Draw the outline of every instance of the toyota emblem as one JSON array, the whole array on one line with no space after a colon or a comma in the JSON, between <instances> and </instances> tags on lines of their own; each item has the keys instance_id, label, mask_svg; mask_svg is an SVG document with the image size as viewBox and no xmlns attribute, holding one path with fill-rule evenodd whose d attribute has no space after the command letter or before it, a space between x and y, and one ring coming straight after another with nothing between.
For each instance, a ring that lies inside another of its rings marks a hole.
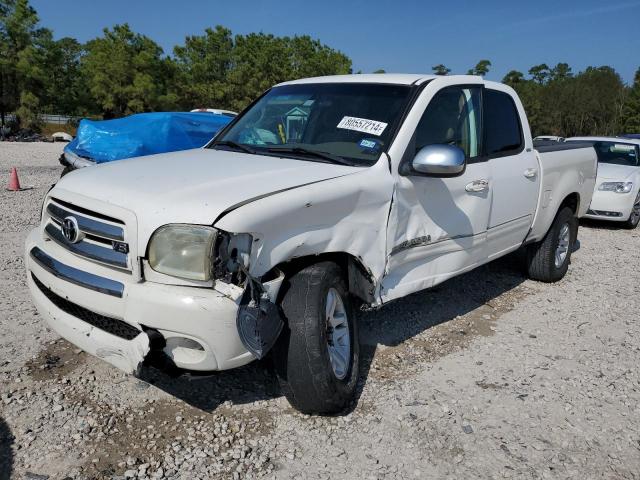
<instances>
[{"instance_id":1,"label":"toyota emblem","mask_svg":"<svg viewBox=\"0 0 640 480\"><path fill-rule=\"evenodd\" d=\"M62 225L62 229L64 237L71 243L76 243L80 241L82 237L76 218L72 216L64 218Z\"/></svg>"}]
</instances>

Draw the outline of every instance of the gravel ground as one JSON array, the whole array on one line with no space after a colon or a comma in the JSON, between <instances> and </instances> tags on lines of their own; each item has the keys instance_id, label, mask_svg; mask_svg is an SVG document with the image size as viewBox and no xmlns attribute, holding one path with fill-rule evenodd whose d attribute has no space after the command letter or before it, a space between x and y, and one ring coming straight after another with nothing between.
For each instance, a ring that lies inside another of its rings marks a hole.
<instances>
[{"instance_id":1,"label":"gravel ground","mask_svg":"<svg viewBox=\"0 0 640 480\"><path fill-rule=\"evenodd\" d=\"M281 395L265 361L196 381L174 380L149 370L141 382L83 353L45 328L32 306L25 286L22 246L27 230L37 224L42 196L62 171L57 161L62 146L54 144L0 144L0 174L6 183L10 166L18 166L22 184L34 188L16 194L0 190L0 288L0 479L196 478L425 478L558 478L595 479L640 478L640 388L637 367L640 351L639 298L640 230L630 231L595 223L581 225L580 246L566 279L554 285L532 282L522 277L515 254L434 288L362 315L363 368L359 396L351 410L335 417L308 417L295 412Z\"/></svg>"}]
</instances>

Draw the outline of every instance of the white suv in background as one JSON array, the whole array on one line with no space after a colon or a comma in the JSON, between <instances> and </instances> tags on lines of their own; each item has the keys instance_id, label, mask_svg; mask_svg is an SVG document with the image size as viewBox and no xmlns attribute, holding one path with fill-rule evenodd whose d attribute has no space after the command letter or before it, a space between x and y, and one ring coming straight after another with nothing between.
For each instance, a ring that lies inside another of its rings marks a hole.
<instances>
[{"instance_id":1,"label":"white suv in background","mask_svg":"<svg viewBox=\"0 0 640 480\"><path fill-rule=\"evenodd\" d=\"M587 142L593 144L598 157L598 171L595 191L586 217L595 219L622 222L628 228L636 228L640 220L640 139L608 137L573 137L566 140L566 142Z\"/></svg>"}]
</instances>

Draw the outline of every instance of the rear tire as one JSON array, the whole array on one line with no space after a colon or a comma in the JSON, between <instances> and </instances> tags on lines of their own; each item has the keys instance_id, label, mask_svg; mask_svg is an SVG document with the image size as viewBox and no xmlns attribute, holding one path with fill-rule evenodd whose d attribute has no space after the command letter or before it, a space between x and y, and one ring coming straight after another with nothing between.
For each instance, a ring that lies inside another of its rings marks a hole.
<instances>
[{"instance_id":1,"label":"rear tire","mask_svg":"<svg viewBox=\"0 0 640 480\"><path fill-rule=\"evenodd\" d=\"M578 222L572 210L568 207L563 207L556 216L549 230L543 240L527 247L527 265L528 275L532 279L544 282L556 282L564 277L568 269L572 252L577 238Z\"/></svg>"},{"instance_id":2,"label":"rear tire","mask_svg":"<svg viewBox=\"0 0 640 480\"><path fill-rule=\"evenodd\" d=\"M359 343L355 313L342 269L333 262L322 262L310 266L291 276L285 283L281 305L286 321L286 325L274 349L274 363L282 391L293 407L303 413L331 414L344 410L350 403L354 395L358 378L359 356Z\"/></svg>"}]
</instances>

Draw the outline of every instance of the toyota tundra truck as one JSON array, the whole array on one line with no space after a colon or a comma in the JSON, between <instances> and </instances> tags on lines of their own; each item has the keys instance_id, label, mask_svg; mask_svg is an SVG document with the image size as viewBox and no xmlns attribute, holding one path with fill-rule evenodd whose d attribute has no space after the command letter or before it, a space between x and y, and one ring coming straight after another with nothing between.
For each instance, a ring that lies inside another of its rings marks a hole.
<instances>
[{"instance_id":1,"label":"toyota tundra truck","mask_svg":"<svg viewBox=\"0 0 640 480\"><path fill-rule=\"evenodd\" d=\"M566 274L577 235L578 220L588 209L595 183L597 159L593 147L580 144L557 144L535 150L523 106L512 88L474 76L378 74L321 77L285 82L266 91L203 148L138 158L80 170L63 177L45 196L40 226L31 232L26 242L28 285L38 311L53 330L73 344L127 372L138 374L150 361L180 374L232 369L269 354L283 392L294 407L306 413L336 413L351 403L359 373L358 308L379 306L440 283L523 247L528 277L545 282L559 281Z\"/></svg>"}]
</instances>

